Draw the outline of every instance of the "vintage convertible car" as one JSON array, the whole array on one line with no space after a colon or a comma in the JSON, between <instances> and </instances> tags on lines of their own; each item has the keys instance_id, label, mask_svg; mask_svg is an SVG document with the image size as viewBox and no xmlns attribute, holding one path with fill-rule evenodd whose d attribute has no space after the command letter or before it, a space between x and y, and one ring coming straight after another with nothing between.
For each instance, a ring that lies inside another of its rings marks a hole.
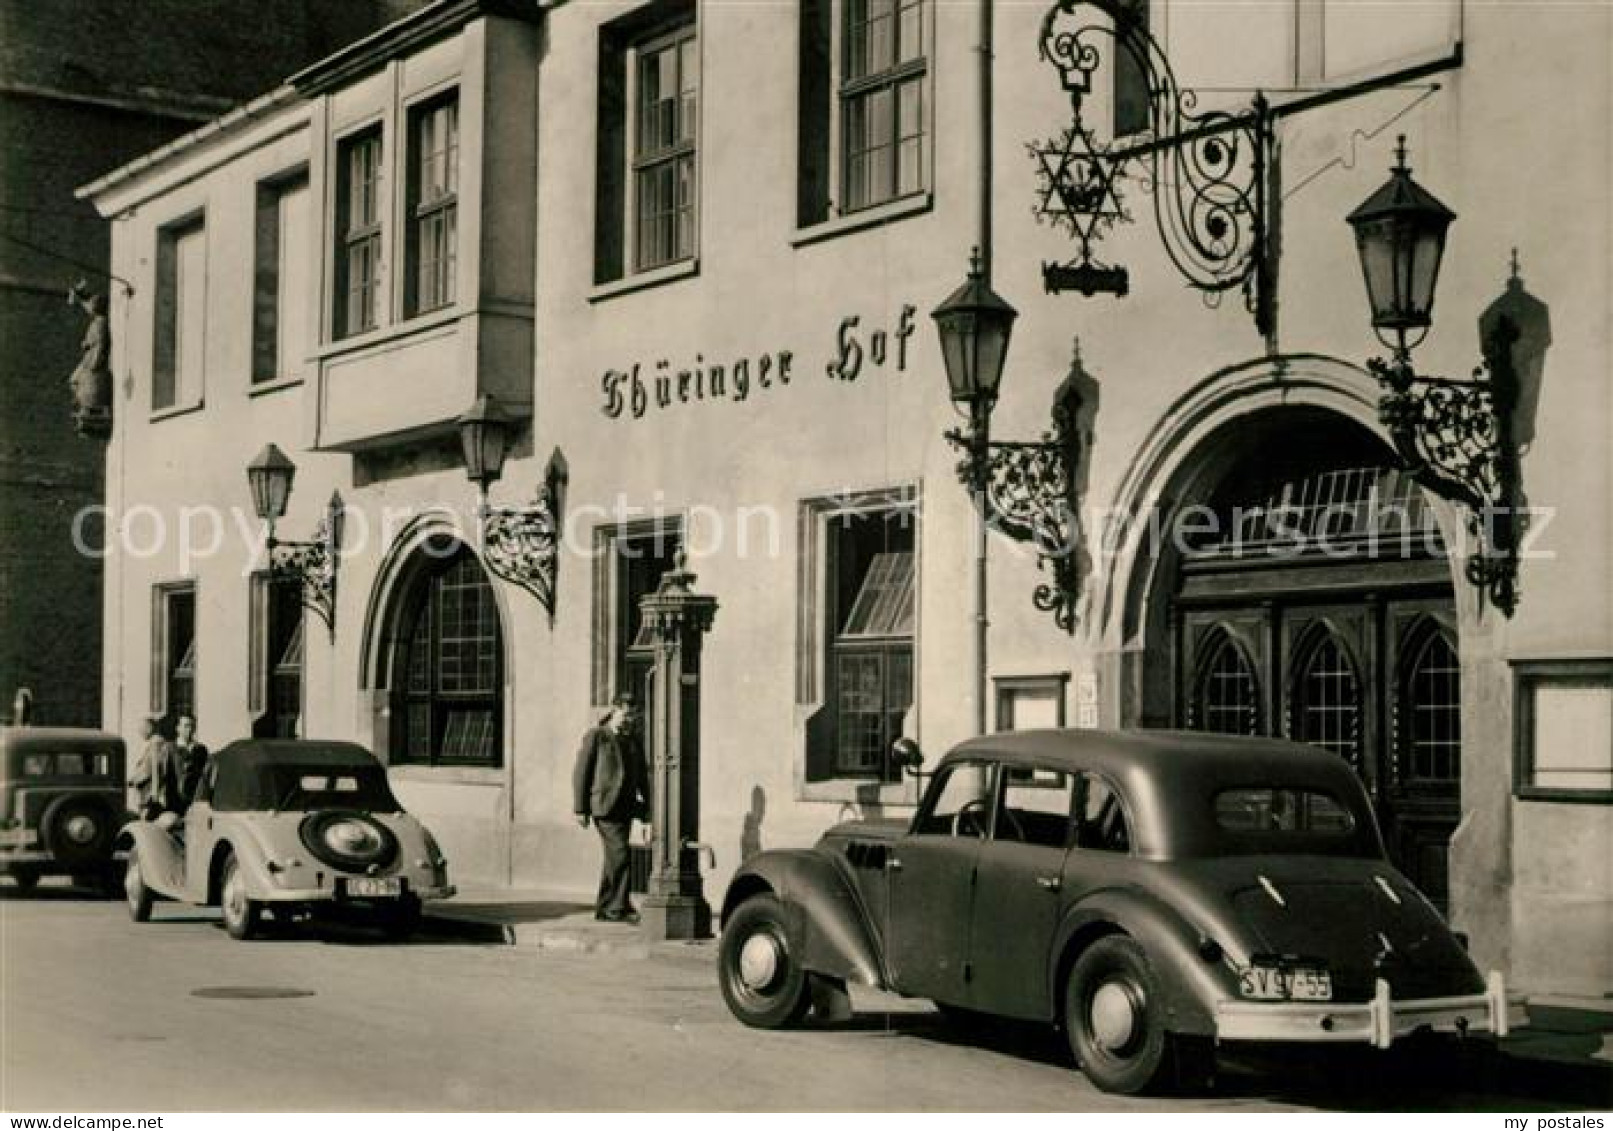
<instances>
[{"instance_id":1,"label":"vintage convertible car","mask_svg":"<svg viewBox=\"0 0 1613 1131\"><path fill-rule=\"evenodd\" d=\"M266 907L281 922L315 910L349 908L374 914L391 934L407 935L419 925L422 900L452 896L444 857L428 830L400 807L389 787L384 767L363 747L343 741L241 740L224 747L210 759L195 799L179 824L164 828L165 821L135 821L120 834L130 846L123 888L131 916L140 923L150 918L156 896L199 905L219 905L228 934L242 940L256 932Z\"/></svg>"},{"instance_id":2,"label":"vintage convertible car","mask_svg":"<svg viewBox=\"0 0 1613 1131\"><path fill-rule=\"evenodd\" d=\"M1217 1041L1359 1042L1382 1048L1419 1029L1502 1035L1525 1020L1521 999L1508 996L1499 973L1482 976L1436 910L1387 860L1367 795L1347 763L1324 750L1280 741L1158 731L1071 731L1014 732L965 742L942 759L911 822L858 820L830 829L813 849L768 851L749 859L731 882L721 911L720 986L730 1010L746 1025L772 1029L801 1019L811 1000L842 1000L847 980L935 1001L949 1014L985 1013L1060 1024L1084 1073L1103 1090L1129 1093L1205 1075Z\"/></svg>"}]
</instances>

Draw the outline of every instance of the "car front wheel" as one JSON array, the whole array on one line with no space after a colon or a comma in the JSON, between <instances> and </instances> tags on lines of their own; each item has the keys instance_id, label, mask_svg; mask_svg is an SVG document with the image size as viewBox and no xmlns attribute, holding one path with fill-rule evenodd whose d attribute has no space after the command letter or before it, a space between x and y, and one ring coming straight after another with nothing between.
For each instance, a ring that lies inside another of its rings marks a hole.
<instances>
[{"instance_id":1,"label":"car front wheel","mask_svg":"<svg viewBox=\"0 0 1613 1131\"><path fill-rule=\"evenodd\" d=\"M807 975L792 950L781 904L774 896L765 894L749 898L733 913L723 931L719 951L719 980L724 999L733 1015L747 1026L766 1029L782 1028L799 1021L810 1005L810 989Z\"/></svg>"},{"instance_id":2,"label":"car front wheel","mask_svg":"<svg viewBox=\"0 0 1613 1131\"><path fill-rule=\"evenodd\" d=\"M125 900L131 919L138 923L147 922L151 917L154 900L153 892L145 883L141 869L138 850L130 849L123 884Z\"/></svg>"},{"instance_id":3,"label":"car front wheel","mask_svg":"<svg viewBox=\"0 0 1613 1131\"><path fill-rule=\"evenodd\" d=\"M248 895L245 877L232 853L224 860L220 889L221 908L224 925L231 938L238 940L250 939L260 927L261 909Z\"/></svg>"},{"instance_id":4,"label":"car front wheel","mask_svg":"<svg viewBox=\"0 0 1613 1131\"><path fill-rule=\"evenodd\" d=\"M1163 1006L1156 981L1142 948L1131 938L1116 935L1100 939L1083 952L1073 967L1066 987L1065 1020L1070 1046L1085 1075L1102 1091L1133 1095L1159 1086L1166 1065L1169 1039L1163 1024Z\"/></svg>"}]
</instances>

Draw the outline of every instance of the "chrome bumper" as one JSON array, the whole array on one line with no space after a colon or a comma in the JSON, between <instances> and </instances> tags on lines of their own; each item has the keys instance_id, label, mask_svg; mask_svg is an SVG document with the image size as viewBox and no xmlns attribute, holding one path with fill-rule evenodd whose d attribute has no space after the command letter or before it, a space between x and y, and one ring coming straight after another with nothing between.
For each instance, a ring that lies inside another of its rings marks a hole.
<instances>
[{"instance_id":1,"label":"chrome bumper","mask_svg":"<svg viewBox=\"0 0 1613 1131\"><path fill-rule=\"evenodd\" d=\"M1378 979L1372 1001L1363 1003L1233 1001L1220 1003L1216 1009L1216 1037L1221 1040L1258 1041L1365 1042L1383 1050L1396 1040L1424 1027L1437 1031L1473 1033L1488 1032L1499 1038L1507 1036L1512 1028L1529 1024L1523 995L1507 993L1501 973L1491 971L1483 994L1393 1001L1388 982Z\"/></svg>"},{"instance_id":2,"label":"chrome bumper","mask_svg":"<svg viewBox=\"0 0 1613 1131\"><path fill-rule=\"evenodd\" d=\"M296 889L278 888L262 893L252 893L253 902L274 903L286 902L301 903L334 902L347 902L346 897L340 895L332 887L307 889ZM410 887L408 892L423 900L437 900L451 898L457 890L453 884L446 884L439 887ZM371 902L367 897L362 897L362 901ZM379 902L389 897L383 897Z\"/></svg>"}]
</instances>

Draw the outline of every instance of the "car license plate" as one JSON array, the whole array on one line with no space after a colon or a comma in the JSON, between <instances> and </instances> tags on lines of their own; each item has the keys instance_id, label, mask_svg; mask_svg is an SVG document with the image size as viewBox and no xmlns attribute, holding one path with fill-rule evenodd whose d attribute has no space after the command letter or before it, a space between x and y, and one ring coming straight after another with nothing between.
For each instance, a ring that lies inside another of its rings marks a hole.
<instances>
[{"instance_id":1,"label":"car license plate","mask_svg":"<svg viewBox=\"0 0 1613 1131\"><path fill-rule=\"evenodd\" d=\"M1308 967L1251 966L1240 972L1240 992L1246 997L1264 1000L1293 1000L1330 1001L1333 995L1330 971Z\"/></svg>"},{"instance_id":2,"label":"car license plate","mask_svg":"<svg viewBox=\"0 0 1613 1131\"><path fill-rule=\"evenodd\" d=\"M377 898L402 896L401 880L396 877L380 878L366 877L348 878L347 885L347 893L350 897L361 898Z\"/></svg>"}]
</instances>

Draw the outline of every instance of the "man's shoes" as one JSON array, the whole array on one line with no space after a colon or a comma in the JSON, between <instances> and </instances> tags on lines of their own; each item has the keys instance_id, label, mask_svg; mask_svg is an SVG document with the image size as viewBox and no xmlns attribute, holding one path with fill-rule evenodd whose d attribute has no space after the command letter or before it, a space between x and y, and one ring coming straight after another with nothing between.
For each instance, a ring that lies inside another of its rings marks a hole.
<instances>
[{"instance_id":1,"label":"man's shoes","mask_svg":"<svg viewBox=\"0 0 1613 1131\"><path fill-rule=\"evenodd\" d=\"M630 909L620 912L612 912L598 911L594 914L596 920L608 922L635 924L640 921L640 916L636 911Z\"/></svg>"}]
</instances>

